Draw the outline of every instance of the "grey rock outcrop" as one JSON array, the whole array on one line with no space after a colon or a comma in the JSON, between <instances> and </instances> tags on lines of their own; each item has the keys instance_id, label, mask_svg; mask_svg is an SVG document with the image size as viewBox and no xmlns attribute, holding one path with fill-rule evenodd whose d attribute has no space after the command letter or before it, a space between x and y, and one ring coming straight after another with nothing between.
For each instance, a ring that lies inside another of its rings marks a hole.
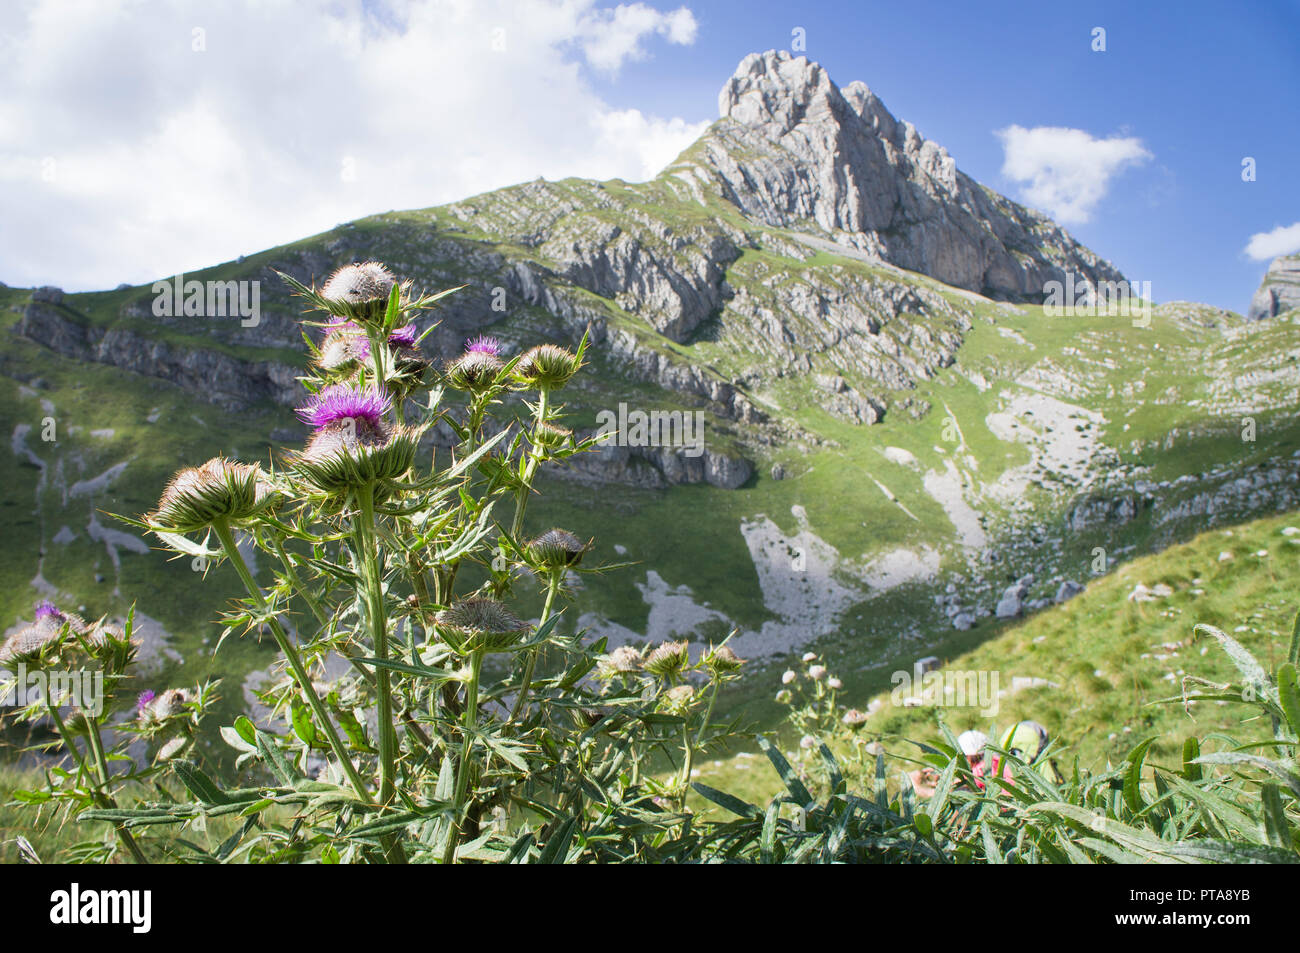
<instances>
[{"instance_id":1,"label":"grey rock outcrop","mask_svg":"<svg viewBox=\"0 0 1300 953\"><path fill-rule=\"evenodd\" d=\"M959 170L946 150L891 114L867 86L857 81L839 89L820 65L782 51L747 55L719 95L720 121L709 130L691 161L704 165L696 177L713 177L720 192L749 218L779 227L817 227L836 241L866 251L903 268L924 273L953 286L1002 298L1041 300L1047 281L1063 279L1067 270L1092 282L1124 280L1120 271L1079 244L1046 217L979 185Z\"/></svg>"},{"instance_id":2,"label":"grey rock outcrop","mask_svg":"<svg viewBox=\"0 0 1300 953\"><path fill-rule=\"evenodd\" d=\"M296 379L300 370L287 364L270 361L247 361L213 350L176 346L125 328L105 329L78 324L47 304L33 303L26 308L15 332L60 354L79 360L107 364L146 376L160 378L176 384L207 401L229 409L238 409L264 399L286 404L299 403L306 394Z\"/></svg>"},{"instance_id":3,"label":"grey rock outcrop","mask_svg":"<svg viewBox=\"0 0 1300 953\"><path fill-rule=\"evenodd\" d=\"M1300 253L1276 258L1271 263L1259 288L1252 298L1247 317L1253 321L1268 319L1294 308L1300 308Z\"/></svg>"},{"instance_id":4,"label":"grey rock outcrop","mask_svg":"<svg viewBox=\"0 0 1300 953\"><path fill-rule=\"evenodd\" d=\"M1057 604L1067 601L1085 590L1085 586L1072 580L1067 579L1061 582L1054 597L1053 601Z\"/></svg>"}]
</instances>

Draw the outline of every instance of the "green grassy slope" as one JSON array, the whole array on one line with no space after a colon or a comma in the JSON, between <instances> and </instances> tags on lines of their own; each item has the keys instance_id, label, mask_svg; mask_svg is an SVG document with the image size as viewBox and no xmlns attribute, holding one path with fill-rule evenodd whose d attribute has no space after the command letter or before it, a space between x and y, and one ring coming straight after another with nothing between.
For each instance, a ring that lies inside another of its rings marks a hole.
<instances>
[{"instance_id":1,"label":"green grassy slope","mask_svg":"<svg viewBox=\"0 0 1300 953\"><path fill-rule=\"evenodd\" d=\"M951 645L939 652L945 672L994 672L1003 695L993 711L972 707L899 706L891 698L891 671L880 670L874 693L848 685L837 695L837 705L865 710L875 701L876 710L857 737L861 743L880 739L888 753L906 758L918 753L912 742L938 739L937 718L942 717L955 733L973 727L996 737L994 729L1028 718L1041 722L1061 746L1056 763L1067 772L1076 757L1083 767L1097 768L1120 761L1141 738L1156 735L1150 757L1161 764L1178 762L1183 737L1238 729L1241 710L1224 703L1154 704L1179 694L1188 676L1226 683L1236 677L1232 664L1211 640L1194 638L1193 627L1201 622L1219 627L1241 642L1270 672L1285 655L1300 602L1300 511L1202 533L1186 543L1133 560L1071 600L1018 623L1005 623L979 644ZM752 801L770 797L780 782L766 768L742 757L704 763L702 780L723 790L742 792ZM1149 589L1167 585L1171 593L1147 601L1131 598L1139 583ZM762 686L771 695L782 686L773 672ZM833 674L842 670L838 660L827 660ZM908 767L904 761L893 761L894 770Z\"/></svg>"}]
</instances>

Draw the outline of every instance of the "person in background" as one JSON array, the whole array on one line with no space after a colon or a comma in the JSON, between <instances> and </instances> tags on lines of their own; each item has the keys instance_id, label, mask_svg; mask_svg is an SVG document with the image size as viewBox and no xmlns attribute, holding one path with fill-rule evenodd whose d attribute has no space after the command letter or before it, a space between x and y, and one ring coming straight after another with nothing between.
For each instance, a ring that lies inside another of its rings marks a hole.
<instances>
[{"instance_id":1,"label":"person in background","mask_svg":"<svg viewBox=\"0 0 1300 953\"><path fill-rule=\"evenodd\" d=\"M984 754L988 739L984 733L974 729L965 731L957 738L958 746L976 777L978 786L982 789L984 784L979 780L983 775ZM909 776L916 794L924 799L933 796L939 777L938 771L930 767L923 767L912 772Z\"/></svg>"}]
</instances>

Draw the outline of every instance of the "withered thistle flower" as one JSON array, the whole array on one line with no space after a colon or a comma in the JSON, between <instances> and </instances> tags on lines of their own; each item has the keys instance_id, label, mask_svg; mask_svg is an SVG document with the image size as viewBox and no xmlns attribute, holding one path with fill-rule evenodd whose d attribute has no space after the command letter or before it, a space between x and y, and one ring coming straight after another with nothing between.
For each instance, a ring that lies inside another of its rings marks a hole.
<instances>
[{"instance_id":1,"label":"withered thistle flower","mask_svg":"<svg viewBox=\"0 0 1300 953\"><path fill-rule=\"evenodd\" d=\"M142 693L137 700L137 718L145 724L160 722L184 713L188 703L193 700L193 693L185 689L168 689L156 696L151 692Z\"/></svg>"},{"instance_id":2,"label":"withered thistle flower","mask_svg":"<svg viewBox=\"0 0 1300 953\"><path fill-rule=\"evenodd\" d=\"M867 714L855 708L852 708L845 712L841 720L847 726L853 729L859 729L865 724L868 718Z\"/></svg>"},{"instance_id":3,"label":"withered thistle flower","mask_svg":"<svg viewBox=\"0 0 1300 953\"><path fill-rule=\"evenodd\" d=\"M337 316L349 318L368 323L376 323L383 319L392 289L398 283L396 278L382 263L370 261L341 267L332 274L321 290L321 296L331 305L331 312Z\"/></svg>"},{"instance_id":4,"label":"withered thistle flower","mask_svg":"<svg viewBox=\"0 0 1300 953\"><path fill-rule=\"evenodd\" d=\"M645 660L644 667L647 672L663 680L669 680L679 674L689 663L689 647L687 641L665 641L655 648Z\"/></svg>"},{"instance_id":5,"label":"withered thistle flower","mask_svg":"<svg viewBox=\"0 0 1300 953\"><path fill-rule=\"evenodd\" d=\"M155 511L144 518L156 532L187 533L203 529L220 519L237 522L251 518L268 506L274 496L264 474L258 466L233 462L218 456L195 468L180 470L165 489Z\"/></svg>"},{"instance_id":6,"label":"withered thistle flower","mask_svg":"<svg viewBox=\"0 0 1300 953\"><path fill-rule=\"evenodd\" d=\"M602 677L611 678L616 675L629 673L637 671L642 667L643 659L641 652L634 646L624 645L601 657L598 663L599 669L598 674Z\"/></svg>"},{"instance_id":7,"label":"withered thistle flower","mask_svg":"<svg viewBox=\"0 0 1300 953\"><path fill-rule=\"evenodd\" d=\"M534 347L524 354L514 368L514 377L527 387L550 390L562 388L581 366L578 357L567 349L553 344L543 344Z\"/></svg>"},{"instance_id":8,"label":"withered thistle flower","mask_svg":"<svg viewBox=\"0 0 1300 953\"><path fill-rule=\"evenodd\" d=\"M508 651L517 644L531 626L517 617L503 602L487 597L470 597L459 600L437 614L433 622L446 642L463 655L481 649L490 652Z\"/></svg>"},{"instance_id":9,"label":"withered thistle flower","mask_svg":"<svg viewBox=\"0 0 1300 953\"><path fill-rule=\"evenodd\" d=\"M563 529L553 528L527 544L526 549L530 557L540 566L550 569L556 569L574 566L580 563L584 555L591 547L591 542L584 543L573 534Z\"/></svg>"}]
</instances>

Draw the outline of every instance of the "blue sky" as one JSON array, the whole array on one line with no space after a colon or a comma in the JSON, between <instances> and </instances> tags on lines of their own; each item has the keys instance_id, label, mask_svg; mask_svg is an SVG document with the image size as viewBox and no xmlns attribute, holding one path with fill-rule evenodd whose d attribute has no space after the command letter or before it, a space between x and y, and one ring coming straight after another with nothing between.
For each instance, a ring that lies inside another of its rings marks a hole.
<instances>
[{"instance_id":1,"label":"blue sky","mask_svg":"<svg viewBox=\"0 0 1300 953\"><path fill-rule=\"evenodd\" d=\"M651 60L627 64L617 79L599 87L610 102L692 120L716 117L716 91L746 52L790 48L792 29L804 27L808 57L824 65L838 85L861 79L898 115L947 148L965 173L1015 198L1018 185L1002 177L1003 147L993 131L1012 125L1080 128L1099 138L1120 135L1139 138L1153 158L1117 174L1088 222L1066 226L1079 240L1116 263L1132 280L1150 280L1157 300L1191 299L1243 312L1267 265L1242 253L1251 235L1300 221L1300 2L1075 3L943 2L801 4L727 1L695 6L699 35L693 46L656 46ZM1091 30L1105 27L1107 51L1091 51ZM1256 181L1241 181L1244 156L1256 158Z\"/></svg>"},{"instance_id":2,"label":"blue sky","mask_svg":"<svg viewBox=\"0 0 1300 953\"><path fill-rule=\"evenodd\" d=\"M862 79L901 117L947 148L964 172L1000 191L1052 211L1056 192L1004 175L1005 145L1039 171L1067 151L1058 139L1033 139L1047 126L1129 157L1097 179L1087 202L1054 206L1076 237L1151 289L1157 300L1193 299L1243 311L1267 264L1244 253L1251 236L1289 228L1265 246L1300 250L1300 2L993 3L950 2L836 3L549 0L223 0L126 1L10 0L0 36L0 199L7 227L0 231L0 279L14 286L55 284L74 291L146 282L304 237L376 211L432 206L538 176L649 179L717 117L717 91L747 53L791 46L793 30L802 28L807 50L840 85ZM1091 50L1093 27L1106 29L1106 52ZM1241 161L1256 159L1257 181L1242 182ZM997 132L1017 127L1030 132L1004 139Z\"/></svg>"}]
</instances>

